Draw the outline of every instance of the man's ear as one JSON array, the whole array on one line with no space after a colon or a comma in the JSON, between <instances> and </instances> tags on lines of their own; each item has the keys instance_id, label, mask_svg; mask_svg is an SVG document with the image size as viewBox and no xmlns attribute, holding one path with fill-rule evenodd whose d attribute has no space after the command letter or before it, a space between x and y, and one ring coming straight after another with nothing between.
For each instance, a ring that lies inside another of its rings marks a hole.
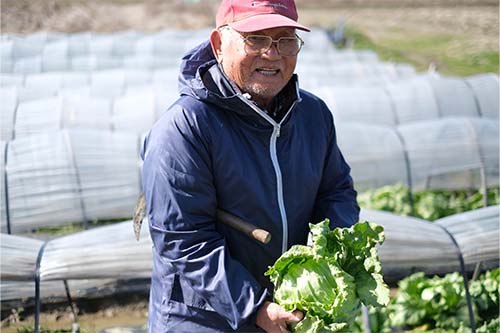
<instances>
[{"instance_id":1,"label":"man's ear","mask_svg":"<svg viewBox=\"0 0 500 333\"><path fill-rule=\"evenodd\" d=\"M222 63L222 37L220 31L216 29L215 29L211 32L210 37L210 41L213 52L218 63Z\"/></svg>"}]
</instances>

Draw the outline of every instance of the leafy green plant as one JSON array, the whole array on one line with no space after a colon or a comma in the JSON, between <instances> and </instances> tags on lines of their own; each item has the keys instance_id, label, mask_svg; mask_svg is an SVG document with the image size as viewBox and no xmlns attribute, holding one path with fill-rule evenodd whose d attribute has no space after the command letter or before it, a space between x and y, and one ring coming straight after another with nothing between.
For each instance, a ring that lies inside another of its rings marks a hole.
<instances>
[{"instance_id":1,"label":"leafy green plant","mask_svg":"<svg viewBox=\"0 0 500 333\"><path fill-rule=\"evenodd\" d=\"M468 322L468 312L463 283L463 279L459 273L448 274L444 278L436 277L429 279L425 277L423 273L417 273L400 282L400 291L391 307L391 324L395 326L416 328L414 327L425 327L426 330L438 328L441 330L458 330L462 323Z\"/></svg>"},{"instance_id":2,"label":"leafy green plant","mask_svg":"<svg viewBox=\"0 0 500 333\"><path fill-rule=\"evenodd\" d=\"M431 278L426 277L423 273L416 273L400 281L398 293L391 301L390 305L384 309L371 309L372 333L388 333L395 327L410 332L417 332L422 331L436 333L466 333L471 331L463 281L463 277L456 272L440 277L436 276ZM485 272L478 280L471 281L469 286L476 325L478 333L498 333L500 323L498 315L500 294L500 268Z\"/></svg>"},{"instance_id":3,"label":"leafy green plant","mask_svg":"<svg viewBox=\"0 0 500 333\"><path fill-rule=\"evenodd\" d=\"M269 276L275 287L275 300L287 310L297 309L306 313L304 319L292 328L297 332L351 332L355 317L359 311L361 304L376 306L386 306L389 301L389 290L383 280L380 263L375 245L384 242L384 232L381 226L367 222L360 222L349 228L337 228L330 231L329 224L329 219L315 225L310 225L313 242L312 247L300 245L295 245L285 252L265 274Z\"/></svg>"},{"instance_id":4,"label":"leafy green plant","mask_svg":"<svg viewBox=\"0 0 500 333\"><path fill-rule=\"evenodd\" d=\"M489 321L497 319L496 324L498 326L500 298L500 269L495 269L497 270L488 271L477 280L471 282L470 287L470 293L476 307L477 312L477 316L480 320Z\"/></svg>"},{"instance_id":5,"label":"leafy green plant","mask_svg":"<svg viewBox=\"0 0 500 333\"><path fill-rule=\"evenodd\" d=\"M416 192L412 194L413 202L413 208L410 198L410 192L407 186L399 184L391 186L387 186L374 190L370 190L363 192L358 195L358 202L361 207L366 208L387 211L406 216L413 216L432 221L440 218L459 213L476 209L483 207L483 194L479 191L473 191L459 190L455 191L433 190ZM487 190L488 200L488 204L493 205L500 204L500 188L492 188Z\"/></svg>"}]
</instances>

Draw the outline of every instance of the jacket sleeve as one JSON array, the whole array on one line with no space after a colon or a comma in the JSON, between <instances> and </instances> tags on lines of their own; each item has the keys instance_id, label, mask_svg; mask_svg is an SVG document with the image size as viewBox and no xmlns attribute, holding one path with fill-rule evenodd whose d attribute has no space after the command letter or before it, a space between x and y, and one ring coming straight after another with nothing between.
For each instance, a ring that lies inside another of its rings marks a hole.
<instances>
[{"instance_id":1,"label":"jacket sleeve","mask_svg":"<svg viewBox=\"0 0 500 333\"><path fill-rule=\"evenodd\" d=\"M359 207L356 200L357 194L354 188L349 166L345 160L337 144L335 129L331 113L323 102L322 104L326 113L325 125L327 123L328 139L328 145L322 177L315 203L312 219L313 223L319 222L329 217L331 228L338 227L348 227L359 221Z\"/></svg>"},{"instance_id":2,"label":"jacket sleeve","mask_svg":"<svg viewBox=\"0 0 500 333\"><path fill-rule=\"evenodd\" d=\"M148 216L154 251L173 266L180 277L219 314L224 317L232 328L236 329L245 321L254 319L256 310L265 300L267 292L239 262L231 258L226 247L225 240L216 229L215 220L217 204L210 155L210 136L199 128L207 124L198 119L199 115L185 110L177 106L167 112L152 130L145 141L143 153L143 188L148 208Z\"/></svg>"}]
</instances>

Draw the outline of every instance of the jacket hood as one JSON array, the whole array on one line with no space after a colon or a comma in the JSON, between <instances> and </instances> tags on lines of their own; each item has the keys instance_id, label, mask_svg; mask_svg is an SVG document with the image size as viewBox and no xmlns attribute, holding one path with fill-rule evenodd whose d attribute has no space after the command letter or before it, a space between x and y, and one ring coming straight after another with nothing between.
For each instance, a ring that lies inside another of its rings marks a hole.
<instances>
[{"instance_id":1,"label":"jacket hood","mask_svg":"<svg viewBox=\"0 0 500 333\"><path fill-rule=\"evenodd\" d=\"M215 104L222 108L231 110L239 113L245 116L254 115L254 112L248 112L249 107L243 100L244 96L237 86L229 80L216 60L209 39L186 53L182 60L179 78L179 94L191 96L208 103ZM287 104L291 105L295 101L300 100L297 78L295 74L282 92L286 96Z\"/></svg>"},{"instance_id":2,"label":"jacket hood","mask_svg":"<svg viewBox=\"0 0 500 333\"><path fill-rule=\"evenodd\" d=\"M216 60L211 47L209 39L191 50L182 58L181 69L179 77L179 91L180 95L185 95L192 96L198 99L223 106L227 106L227 103L237 102L239 91L231 83L225 75Z\"/></svg>"}]
</instances>

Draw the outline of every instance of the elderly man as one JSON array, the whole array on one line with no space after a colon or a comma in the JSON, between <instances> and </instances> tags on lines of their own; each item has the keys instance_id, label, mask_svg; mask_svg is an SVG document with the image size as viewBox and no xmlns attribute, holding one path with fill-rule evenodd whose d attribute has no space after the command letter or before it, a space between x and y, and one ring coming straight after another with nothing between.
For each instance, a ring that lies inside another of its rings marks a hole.
<instances>
[{"instance_id":1,"label":"elderly man","mask_svg":"<svg viewBox=\"0 0 500 333\"><path fill-rule=\"evenodd\" d=\"M145 140L143 151L143 188L147 204L151 236L153 241L154 263L150 299L149 332L287 332L287 322L297 322L303 317L300 312L287 312L273 301L273 286L263 274L290 245L307 243L308 223L316 223L329 217L332 227L347 227L357 222L359 210L349 168L338 149L332 115L324 102L308 92L299 89L294 71L298 53L304 43L295 30L309 31L297 22L298 16L293 0L250 1L246 0L222 0L216 19L217 28L210 34L210 40L198 46L184 57L180 77L180 97L156 123ZM271 232L272 240L266 245L258 243L226 225L216 223L216 211L218 207Z\"/></svg>"}]
</instances>

